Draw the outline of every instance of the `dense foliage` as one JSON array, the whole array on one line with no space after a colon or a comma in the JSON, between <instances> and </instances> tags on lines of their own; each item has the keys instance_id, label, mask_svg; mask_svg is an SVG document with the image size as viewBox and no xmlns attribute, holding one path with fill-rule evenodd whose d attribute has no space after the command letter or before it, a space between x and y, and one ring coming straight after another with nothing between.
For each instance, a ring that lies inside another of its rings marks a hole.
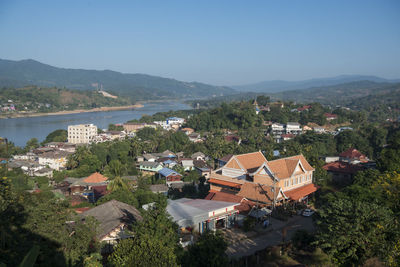
<instances>
[{"instance_id":1,"label":"dense foliage","mask_svg":"<svg viewBox=\"0 0 400 267\"><path fill-rule=\"evenodd\" d=\"M27 87L22 88L0 88L0 104L4 104L8 103L8 100L12 100L12 103L17 111L32 112L50 112L63 110L86 109L107 106L118 106L127 105L131 103L127 98L111 98L105 97L96 91L83 91L55 88Z\"/></svg>"}]
</instances>

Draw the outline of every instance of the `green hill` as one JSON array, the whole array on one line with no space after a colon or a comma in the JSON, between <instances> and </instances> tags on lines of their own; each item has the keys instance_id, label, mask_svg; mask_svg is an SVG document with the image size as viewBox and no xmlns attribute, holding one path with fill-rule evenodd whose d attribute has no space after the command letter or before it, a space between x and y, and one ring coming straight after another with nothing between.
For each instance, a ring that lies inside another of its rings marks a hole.
<instances>
[{"instance_id":1,"label":"green hill","mask_svg":"<svg viewBox=\"0 0 400 267\"><path fill-rule=\"evenodd\" d=\"M101 84L106 91L130 97L134 100L142 100L158 98L182 98L205 97L218 96L230 94L235 91L229 87L216 86L195 82L184 82L173 79L159 77L142 74L125 74L109 70L105 70L101 71L95 70L71 69L59 68L48 65L32 60L23 60L19 61L5 60L0 59L0 86L13 87L20 87L34 85L44 87L65 87L70 89L83 90L92 90L95 88L94 84Z\"/></svg>"},{"instance_id":2,"label":"green hill","mask_svg":"<svg viewBox=\"0 0 400 267\"><path fill-rule=\"evenodd\" d=\"M14 89L15 88L0 88L0 104L3 108L6 107L14 106L17 112L21 111L30 112L49 112L65 110L84 109L88 109L100 107L117 106L123 106L132 104L131 100L120 97L116 98L117 99L106 97L96 91L83 91L55 88L41 88L34 86L26 87Z\"/></svg>"}]
</instances>

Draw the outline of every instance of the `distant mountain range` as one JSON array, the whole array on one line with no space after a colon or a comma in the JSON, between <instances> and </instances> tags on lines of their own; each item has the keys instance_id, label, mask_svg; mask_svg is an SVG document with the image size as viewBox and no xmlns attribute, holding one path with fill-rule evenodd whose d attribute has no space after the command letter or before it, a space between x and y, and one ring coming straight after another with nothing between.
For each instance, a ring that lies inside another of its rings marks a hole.
<instances>
[{"instance_id":1,"label":"distant mountain range","mask_svg":"<svg viewBox=\"0 0 400 267\"><path fill-rule=\"evenodd\" d=\"M0 59L0 87L20 87L32 85L44 87L65 87L70 89L85 90L92 90L96 88L96 84L103 86L104 90L129 97L135 100L139 100L167 98L199 98L228 95L236 92L232 88L221 86L216 86L195 82L184 82L173 79L165 78L143 74L126 74L109 70L100 71L96 70L69 69L54 67L31 59L18 61L6 60Z\"/></svg>"},{"instance_id":2,"label":"distant mountain range","mask_svg":"<svg viewBox=\"0 0 400 267\"><path fill-rule=\"evenodd\" d=\"M358 75L341 75L341 76L313 79L298 81L283 81L279 80L265 81L257 83L252 84L235 86L230 86L238 91L247 92L254 92L271 93L275 93L290 90L295 90L306 89L316 87L324 87L354 82L363 81L370 81L380 83L395 83L400 82L400 79L390 80L382 78L376 76Z\"/></svg>"},{"instance_id":3,"label":"distant mountain range","mask_svg":"<svg viewBox=\"0 0 400 267\"><path fill-rule=\"evenodd\" d=\"M304 103L317 102L329 105L339 105L344 106L349 105L353 106L359 100L363 99L373 100L374 96L382 98L384 95L386 100L391 98L398 99L400 95L400 83L382 83L370 81L356 81L330 86L321 86L305 89L284 91L278 93L268 94L274 99L278 99L288 101L292 101ZM359 103L366 103L364 101Z\"/></svg>"}]
</instances>

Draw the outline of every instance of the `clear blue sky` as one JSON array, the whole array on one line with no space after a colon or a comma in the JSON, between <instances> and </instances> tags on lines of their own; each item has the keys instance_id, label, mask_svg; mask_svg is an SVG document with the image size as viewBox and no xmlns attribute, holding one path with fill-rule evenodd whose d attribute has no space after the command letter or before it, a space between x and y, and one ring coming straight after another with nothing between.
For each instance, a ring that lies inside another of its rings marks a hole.
<instances>
[{"instance_id":1,"label":"clear blue sky","mask_svg":"<svg viewBox=\"0 0 400 267\"><path fill-rule=\"evenodd\" d=\"M16 60L29 58L59 67L93 69L109 69L129 73L143 73L174 78L186 81L197 81L215 84L234 85L275 79L294 80L349 74L376 75L387 78L400 78L400 0L352 1L238 1L231 0L195 1L188 0L178 1L167 0L155 1L146 0L142 1L100 0L84 1L0 0L0 58Z\"/></svg>"}]
</instances>

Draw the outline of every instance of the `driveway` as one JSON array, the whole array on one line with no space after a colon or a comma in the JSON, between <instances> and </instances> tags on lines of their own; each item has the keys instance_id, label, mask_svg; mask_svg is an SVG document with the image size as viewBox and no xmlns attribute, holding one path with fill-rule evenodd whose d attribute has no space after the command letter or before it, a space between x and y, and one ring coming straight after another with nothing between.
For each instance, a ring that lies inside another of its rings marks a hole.
<instances>
[{"instance_id":1,"label":"driveway","mask_svg":"<svg viewBox=\"0 0 400 267\"><path fill-rule=\"evenodd\" d=\"M285 241L291 239L296 231L302 229L306 230L310 232L315 232L315 227L311 217L295 216L284 222L271 218L271 226L265 229L257 226L255 231L248 232L244 232L240 229L227 229L224 231L226 239L229 244L226 253L231 258L240 258L246 256L252 255L256 252L270 246L274 246L280 244L283 240L282 234L286 231Z\"/></svg>"}]
</instances>

